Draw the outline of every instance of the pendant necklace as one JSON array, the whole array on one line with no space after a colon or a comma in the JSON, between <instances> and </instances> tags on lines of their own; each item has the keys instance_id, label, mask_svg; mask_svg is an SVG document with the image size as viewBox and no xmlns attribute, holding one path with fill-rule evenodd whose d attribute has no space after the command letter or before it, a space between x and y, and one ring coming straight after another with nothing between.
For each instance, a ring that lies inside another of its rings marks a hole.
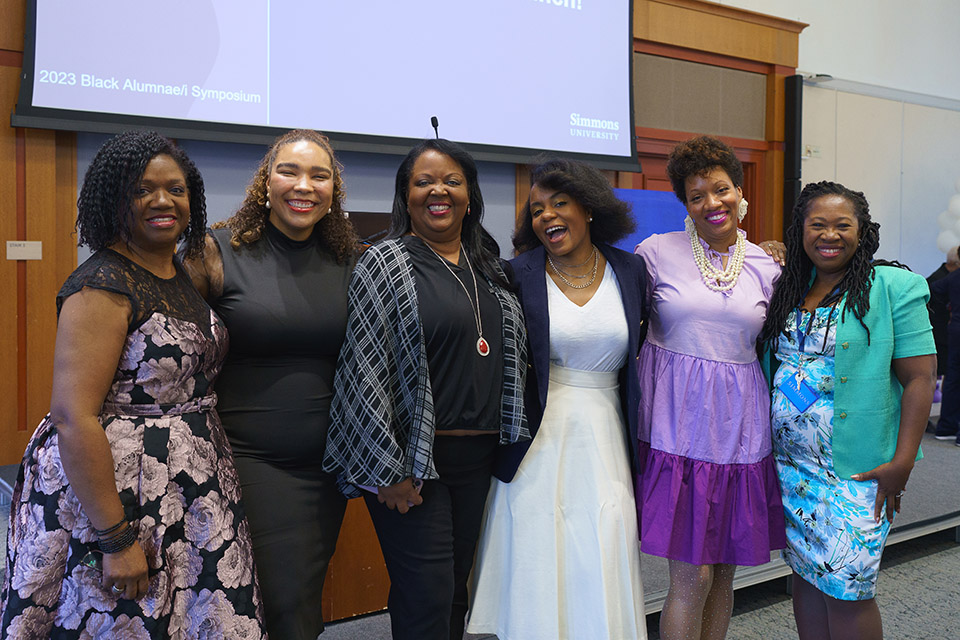
<instances>
[{"instance_id":1,"label":"pendant necklace","mask_svg":"<svg viewBox=\"0 0 960 640\"><path fill-rule=\"evenodd\" d=\"M482 334L482 318L481 316L477 283L477 279L468 255L461 243L460 250L468 264L468 268L472 276L474 292L474 297L471 297L467 288L462 281L450 267L445 259L437 253L429 243L423 241L424 245L427 246L443 265L458 282L469 300L473 314L478 335L476 346L477 353L481 356L485 357L489 355L490 351L489 343L485 339ZM474 307L474 299L475 297L476 301L476 305Z\"/></svg>"}]
</instances>

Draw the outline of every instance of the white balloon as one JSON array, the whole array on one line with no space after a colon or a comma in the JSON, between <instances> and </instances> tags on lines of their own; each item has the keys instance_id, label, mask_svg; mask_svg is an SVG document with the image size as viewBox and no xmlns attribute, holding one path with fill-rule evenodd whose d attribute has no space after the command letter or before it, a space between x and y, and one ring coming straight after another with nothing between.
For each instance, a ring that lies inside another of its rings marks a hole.
<instances>
[{"instance_id":1,"label":"white balloon","mask_svg":"<svg viewBox=\"0 0 960 640\"><path fill-rule=\"evenodd\" d=\"M960 217L960 194L956 194L951 197L948 204L948 211L954 215Z\"/></svg>"},{"instance_id":2,"label":"white balloon","mask_svg":"<svg viewBox=\"0 0 960 640\"><path fill-rule=\"evenodd\" d=\"M939 250L945 254L953 248L960 245L960 236L954 230L945 230L938 235L936 243Z\"/></svg>"},{"instance_id":3,"label":"white balloon","mask_svg":"<svg viewBox=\"0 0 960 640\"><path fill-rule=\"evenodd\" d=\"M937 220L938 226L941 231L945 230L952 229L960 218L960 217L955 216L949 211L945 210L939 214Z\"/></svg>"}]
</instances>

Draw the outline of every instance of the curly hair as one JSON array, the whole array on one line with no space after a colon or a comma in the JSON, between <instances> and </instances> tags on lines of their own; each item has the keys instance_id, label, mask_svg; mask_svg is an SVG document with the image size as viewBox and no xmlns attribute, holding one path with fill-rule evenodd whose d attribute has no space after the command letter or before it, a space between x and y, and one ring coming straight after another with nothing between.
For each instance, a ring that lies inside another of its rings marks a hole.
<instances>
[{"instance_id":1,"label":"curly hair","mask_svg":"<svg viewBox=\"0 0 960 640\"><path fill-rule=\"evenodd\" d=\"M415 161L428 150L436 151L449 157L459 165L467 182L470 214L464 217L461 230L461 242L471 262L491 281L505 287L510 287L501 275L498 265L500 251L498 242L481 226L484 208L482 194L479 186L477 166L471 155L459 145L446 139L426 139L411 149L398 167L395 183L395 193L391 217L391 225L386 238L398 238L411 232L410 214L408 208L409 185Z\"/></svg>"},{"instance_id":2,"label":"curly hair","mask_svg":"<svg viewBox=\"0 0 960 640\"><path fill-rule=\"evenodd\" d=\"M530 188L537 186L565 194L577 202L593 219L589 226L591 241L612 244L635 230L635 224L630 214L631 206L616 197L608 181L598 169L586 163L562 158L549 158L532 167L530 173ZM520 223L513 237L514 248L519 254L541 245L533 230L529 196L520 213Z\"/></svg>"},{"instance_id":3,"label":"curly hair","mask_svg":"<svg viewBox=\"0 0 960 640\"><path fill-rule=\"evenodd\" d=\"M846 295L847 299L842 312L841 321L849 309L867 332L868 346L870 338L869 331L862 319L869 310L869 295L874 275L873 266L882 262L874 263L873 256L879 247L879 224L873 221L869 213L869 206L862 192L854 191L838 183L823 181L808 184L802 191L793 209L793 222L785 233L784 242L786 246L787 262L777 283L768 310L766 319L758 340L758 345L762 348L774 349L779 336L784 330L789 315L801 304L809 288L814 266L803 248L803 231L804 223L813 203L821 197L834 195L842 197L851 204L858 222L858 245L837 288L822 301L821 305L837 304Z\"/></svg>"},{"instance_id":4,"label":"curly hair","mask_svg":"<svg viewBox=\"0 0 960 640\"><path fill-rule=\"evenodd\" d=\"M185 255L195 257L202 253L206 223L206 210L203 180L195 165L173 141L153 131L132 130L122 133L110 139L101 146L86 172L77 202L78 212L76 224L79 246L88 245L92 251L97 251L119 241L129 242L132 238L130 220L140 181L149 162L158 155L169 155L183 172L187 187L190 209L189 223L180 238L185 244Z\"/></svg>"},{"instance_id":5,"label":"curly hair","mask_svg":"<svg viewBox=\"0 0 960 640\"><path fill-rule=\"evenodd\" d=\"M700 136L675 145L668 158L667 171L674 193L681 203L687 204L685 182L689 176L702 176L714 169L719 168L725 171L736 187L742 187L744 179L743 165L730 146L716 138L708 136Z\"/></svg>"},{"instance_id":6,"label":"curly hair","mask_svg":"<svg viewBox=\"0 0 960 640\"><path fill-rule=\"evenodd\" d=\"M253 244L261 238L269 217L267 190L271 173L279 151L282 147L300 141L306 141L314 143L329 155L333 170L333 193L331 210L316 223L315 228L319 235L320 243L332 252L338 263L343 264L355 258L358 248L358 239L354 227L344 213L345 190L342 175L343 167L337 160L328 138L318 131L307 129L295 129L285 133L275 139L260 162L246 191L245 199L235 213L228 219L214 224L212 228L229 228L231 232L230 245L236 250L243 244Z\"/></svg>"}]
</instances>

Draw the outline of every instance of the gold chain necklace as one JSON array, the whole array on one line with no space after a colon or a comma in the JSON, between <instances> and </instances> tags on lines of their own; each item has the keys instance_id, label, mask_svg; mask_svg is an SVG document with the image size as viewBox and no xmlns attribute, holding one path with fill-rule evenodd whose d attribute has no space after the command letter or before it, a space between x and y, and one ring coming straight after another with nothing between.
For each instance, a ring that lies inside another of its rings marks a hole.
<instances>
[{"instance_id":1,"label":"gold chain necklace","mask_svg":"<svg viewBox=\"0 0 960 640\"><path fill-rule=\"evenodd\" d=\"M593 257L594 261L589 281L583 284L575 284L566 278L563 271L559 269L548 252L547 256L548 261L555 272L564 284L574 289L585 289L591 286L595 281L598 273L599 253L594 245ZM576 278L584 278L587 276L575 276L571 274L566 274Z\"/></svg>"}]
</instances>

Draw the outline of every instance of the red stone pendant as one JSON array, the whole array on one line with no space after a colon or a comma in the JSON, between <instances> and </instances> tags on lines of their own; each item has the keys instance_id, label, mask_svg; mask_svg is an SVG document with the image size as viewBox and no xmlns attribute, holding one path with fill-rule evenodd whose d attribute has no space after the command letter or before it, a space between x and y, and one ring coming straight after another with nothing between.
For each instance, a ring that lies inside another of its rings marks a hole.
<instances>
[{"instance_id":1,"label":"red stone pendant","mask_svg":"<svg viewBox=\"0 0 960 640\"><path fill-rule=\"evenodd\" d=\"M485 357L489 355L490 351L489 345L485 339L481 335L476 343L477 351L480 355Z\"/></svg>"}]
</instances>

